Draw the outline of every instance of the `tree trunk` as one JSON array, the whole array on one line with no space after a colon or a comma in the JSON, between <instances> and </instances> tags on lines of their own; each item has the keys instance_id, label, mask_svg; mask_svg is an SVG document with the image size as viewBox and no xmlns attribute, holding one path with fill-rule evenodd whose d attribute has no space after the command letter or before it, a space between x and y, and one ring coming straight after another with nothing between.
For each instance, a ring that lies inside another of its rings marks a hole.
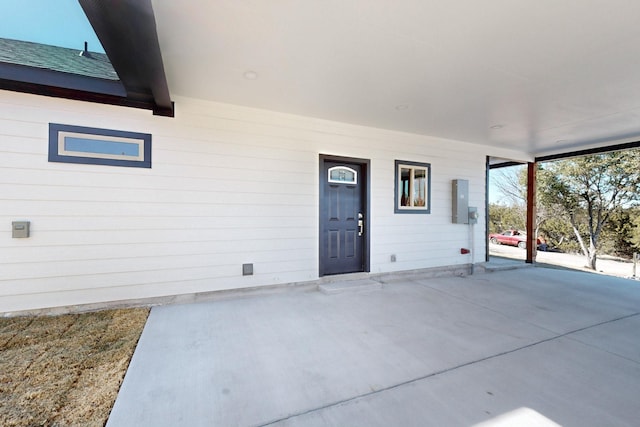
<instances>
[{"instance_id":1,"label":"tree trunk","mask_svg":"<svg viewBox=\"0 0 640 427\"><path fill-rule=\"evenodd\" d=\"M587 266L589 269L596 270L596 266L597 256L595 249L592 251L590 251L588 258L588 264Z\"/></svg>"},{"instance_id":2,"label":"tree trunk","mask_svg":"<svg viewBox=\"0 0 640 427\"><path fill-rule=\"evenodd\" d=\"M573 216L571 216L570 221L575 235L578 241L584 256L585 256L587 263L586 267L595 270L596 256L595 248L591 239L590 240L590 246L591 247L587 248L580 234L576 224Z\"/></svg>"},{"instance_id":3,"label":"tree trunk","mask_svg":"<svg viewBox=\"0 0 640 427\"><path fill-rule=\"evenodd\" d=\"M588 263L587 267L593 270L596 270L597 252L593 238L590 238L590 243L588 257Z\"/></svg>"}]
</instances>

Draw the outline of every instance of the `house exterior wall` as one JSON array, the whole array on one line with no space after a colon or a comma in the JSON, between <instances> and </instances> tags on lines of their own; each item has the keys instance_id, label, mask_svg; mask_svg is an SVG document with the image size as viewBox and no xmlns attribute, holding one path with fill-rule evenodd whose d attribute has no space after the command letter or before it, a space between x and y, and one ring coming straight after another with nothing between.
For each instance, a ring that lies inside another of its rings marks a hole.
<instances>
[{"instance_id":1,"label":"house exterior wall","mask_svg":"<svg viewBox=\"0 0 640 427\"><path fill-rule=\"evenodd\" d=\"M460 255L460 247L469 247L469 226L451 224L451 180L469 179L469 205L478 207L480 218L474 231L476 263L484 261L485 155L526 159L523 153L492 149L479 145L189 99L176 98L176 118L154 117L147 111L0 91L0 312L4 312L310 281L318 278L319 154L371 159L371 274L470 263L470 255ZM49 122L152 134L152 169L48 162L48 126ZM431 163L431 215L394 214L394 160ZM31 220L31 238L11 238L11 221ZM254 276L242 276L242 263L254 263ZM396 255L397 262L390 262L391 253Z\"/></svg>"}]
</instances>

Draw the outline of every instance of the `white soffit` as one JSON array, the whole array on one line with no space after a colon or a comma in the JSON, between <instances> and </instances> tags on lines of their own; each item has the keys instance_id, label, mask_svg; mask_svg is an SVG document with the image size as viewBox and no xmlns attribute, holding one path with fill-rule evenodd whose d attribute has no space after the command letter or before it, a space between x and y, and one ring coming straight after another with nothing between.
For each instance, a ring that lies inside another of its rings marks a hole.
<instances>
[{"instance_id":1,"label":"white soffit","mask_svg":"<svg viewBox=\"0 0 640 427\"><path fill-rule=\"evenodd\" d=\"M379 0L189 0L182 2L153 0L159 39L171 94L401 131L424 134L519 150L535 155L640 139L640 2L620 0L456 0L452 1L408 0L385 1Z\"/></svg>"}]
</instances>

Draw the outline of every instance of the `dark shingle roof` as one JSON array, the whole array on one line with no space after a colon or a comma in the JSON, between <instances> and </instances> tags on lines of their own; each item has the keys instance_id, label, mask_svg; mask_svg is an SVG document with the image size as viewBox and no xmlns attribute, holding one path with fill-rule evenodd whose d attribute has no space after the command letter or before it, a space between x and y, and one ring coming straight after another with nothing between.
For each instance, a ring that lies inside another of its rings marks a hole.
<instances>
[{"instance_id":1,"label":"dark shingle roof","mask_svg":"<svg viewBox=\"0 0 640 427\"><path fill-rule=\"evenodd\" d=\"M86 56L79 55L83 51L79 49L72 49L4 38L0 38L0 62L31 67L108 80L120 80L106 54L93 52Z\"/></svg>"}]
</instances>

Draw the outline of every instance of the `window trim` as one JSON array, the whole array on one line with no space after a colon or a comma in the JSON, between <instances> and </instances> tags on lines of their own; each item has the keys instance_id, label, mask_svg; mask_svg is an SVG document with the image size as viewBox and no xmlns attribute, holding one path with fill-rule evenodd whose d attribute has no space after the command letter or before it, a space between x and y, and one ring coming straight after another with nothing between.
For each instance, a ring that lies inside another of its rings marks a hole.
<instances>
[{"instance_id":1,"label":"window trim","mask_svg":"<svg viewBox=\"0 0 640 427\"><path fill-rule=\"evenodd\" d=\"M151 134L114 130L69 125L54 123L49 123L49 162L106 165L128 167L151 168ZM83 139L110 142L138 144L139 148L139 156L131 156L66 150L64 145L65 137L75 137Z\"/></svg>"},{"instance_id":2,"label":"window trim","mask_svg":"<svg viewBox=\"0 0 640 427\"><path fill-rule=\"evenodd\" d=\"M399 214L431 214L431 163L425 163L399 160L395 160L395 164L394 207L394 213ZM401 206L401 173L402 169L411 169L415 171L416 169L425 170L426 179L425 192L425 207L411 206Z\"/></svg>"}]
</instances>

